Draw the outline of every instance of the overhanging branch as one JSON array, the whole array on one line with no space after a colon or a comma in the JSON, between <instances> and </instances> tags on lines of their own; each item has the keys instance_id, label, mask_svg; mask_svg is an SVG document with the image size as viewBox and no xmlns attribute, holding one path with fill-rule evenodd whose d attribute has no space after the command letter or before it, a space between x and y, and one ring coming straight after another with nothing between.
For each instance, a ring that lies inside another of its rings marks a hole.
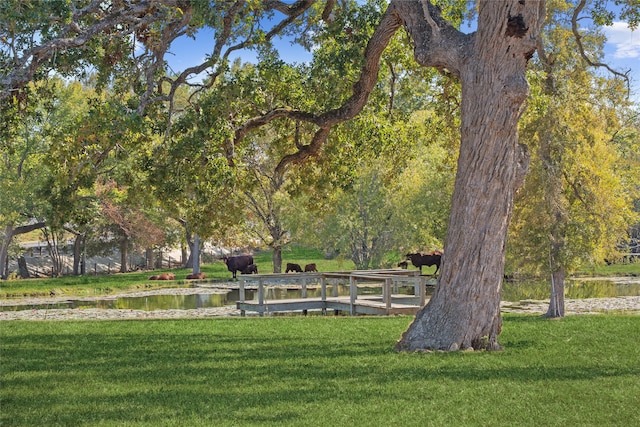
<instances>
[{"instance_id":1,"label":"overhanging branch","mask_svg":"<svg viewBox=\"0 0 640 427\"><path fill-rule=\"evenodd\" d=\"M586 4L586 0L581 0L576 7L571 19L572 30L581 56L589 66L605 68L606 69L615 76L624 79L627 87L627 97L630 93L630 80L628 74L630 70L624 73L617 71L605 63L591 60L586 53L582 41L582 37L579 32L577 22L579 16Z\"/></svg>"},{"instance_id":2,"label":"overhanging branch","mask_svg":"<svg viewBox=\"0 0 640 427\"><path fill-rule=\"evenodd\" d=\"M392 10L388 8L368 43L364 53L365 62L361 70L359 80L354 83L352 95L341 107L321 114L317 114L286 108L275 109L261 116L250 119L236 130L233 142L227 141L227 153L233 153L233 148L249 131L265 125L276 119L285 117L298 121L310 123L319 127L309 145L299 145L297 151L283 157L276 168L276 174L283 174L289 164L302 162L317 153L327 139L332 126L350 120L362 111L377 81L381 55L393 35L402 26L402 19ZM231 157L228 162L234 163Z\"/></svg>"}]
</instances>

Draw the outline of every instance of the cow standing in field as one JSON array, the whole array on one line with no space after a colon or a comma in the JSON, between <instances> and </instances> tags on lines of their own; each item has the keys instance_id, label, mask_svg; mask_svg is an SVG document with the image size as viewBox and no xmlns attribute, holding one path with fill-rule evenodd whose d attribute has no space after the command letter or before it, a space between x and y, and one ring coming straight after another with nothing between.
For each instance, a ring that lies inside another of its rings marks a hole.
<instances>
[{"instance_id":1,"label":"cow standing in field","mask_svg":"<svg viewBox=\"0 0 640 427\"><path fill-rule=\"evenodd\" d=\"M285 273L293 272L297 272L301 273L303 271L300 265L299 264L291 263L287 263Z\"/></svg>"},{"instance_id":2,"label":"cow standing in field","mask_svg":"<svg viewBox=\"0 0 640 427\"><path fill-rule=\"evenodd\" d=\"M436 275L439 269L441 262L442 252L438 251L434 251L426 254L414 253L410 253L406 255L407 259L411 261L414 266L420 268L420 274L422 274L422 266L425 265L429 267L435 265L436 265L436 270L433 275Z\"/></svg>"},{"instance_id":3,"label":"cow standing in field","mask_svg":"<svg viewBox=\"0 0 640 427\"><path fill-rule=\"evenodd\" d=\"M304 272L318 272L317 267L315 263L310 263L312 264L306 264L304 270Z\"/></svg>"},{"instance_id":4,"label":"cow standing in field","mask_svg":"<svg viewBox=\"0 0 640 427\"><path fill-rule=\"evenodd\" d=\"M254 258L250 255L237 255L239 256L223 257L223 260L227 266L228 270L232 273L233 280L237 278L237 272L240 271L241 273L245 271L249 265L254 264Z\"/></svg>"}]
</instances>

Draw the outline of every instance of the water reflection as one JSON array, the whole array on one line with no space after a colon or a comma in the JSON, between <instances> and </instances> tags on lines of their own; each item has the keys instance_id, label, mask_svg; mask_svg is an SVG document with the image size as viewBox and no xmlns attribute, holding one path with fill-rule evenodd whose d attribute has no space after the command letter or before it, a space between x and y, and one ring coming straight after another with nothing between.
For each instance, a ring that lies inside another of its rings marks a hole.
<instances>
[{"instance_id":1,"label":"water reflection","mask_svg":"<svg viewBox=\"0 0 640 427\"><path fill-rule=\"evenodd\" d=\"M11 311L35 309L91 308L139 310L151 311L156 310L179 310L227 306L234 305L239 298L239 289L232 289L225 293L211 293L180 295L165 294L144 296L81 300L70 300L52 304L30 305L0 306L0 311ZM565 282L565 297L569 299L614 297L621 296L640 296L640 279L624 281L580 279L572 279ZM517 301L529 299L540 300L549 300L550 286L548 282L542 281L522 282L504 282L502 297L503 301ZM266 286L265 291L265 299L286 299L302 297L302 289L277 286ZM380 287L359 287L358 294L380 294ZM321 288L316 286L307 288L306 297L321 297ZM349 296L349 285L339 283L337 290L339 296ZM245 299L250 301L258 299L257 290L245 289ZM398 288L398 293L413 294L413 286ZM333 286L327 286L327 296L334 295ZM433 286L427 286L427 296L433 292Z\"/></svg>"},{"instance_id":2,"label":"water reflection","mask_svg":"<svg viewBox=\"0 0 640 427\"><path fill-rule=\"evenodd\" d=\"M640 280L633 282L618 282L610 280L570 279L565 281L565 298L570 299L597 298L602 298L624 296L640 296ZM549 282L545 281L519 281L517 282L505 282L502 294L502 300L507 301L518 301L527 299L542 300L549 300L551 287Z\"/></svg>"}]
</instances>

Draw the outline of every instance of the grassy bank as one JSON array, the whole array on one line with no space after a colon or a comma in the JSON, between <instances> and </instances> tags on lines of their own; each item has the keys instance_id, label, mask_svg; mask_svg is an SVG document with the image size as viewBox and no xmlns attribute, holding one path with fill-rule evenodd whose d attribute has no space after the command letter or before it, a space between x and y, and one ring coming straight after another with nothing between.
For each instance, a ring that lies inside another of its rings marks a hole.
<instances>
[{"instance_id":1,"label":"grassy bank","mask_svg":"<svg viewBox=\"0 0 640 427\"><path fill-rule=\"evenodd\" d=\"M153 289L187 283L185 278L192 270L182 269L142 271L128 273L104 275L66 276L58 278L47 278L19 280L0 281L0 298L6 298L28 296L70 295L81 296L106 295L116 292L130 291L145 289ZM339 258L327 260L323 257L321 251L301 248L296 248L283 251L283 270L288 262L299 263L302 267L309 263L316 263L320 271L334 271L354 268L354 264L350 261ZM203 264L200 269L213 281L226 281L231 280L231 274L222 260L211 263ZM260 273L273 272L272 251L263 251L255 254L254 258ZM148 281L149 275L172 271L176 277L176 281Z\"/></svg>"},{"instance_id":2,"label":"grassy bank","mask_svg":"<svg viewBox=\"0 0 640 427\"><path fill-rule=\"evenodd\" d=\"M0 281L0 298L31 296L68 295L83 296L106 295L119 292L148 289L153 289L187 283L185 278L192 270L184 269L144 271L119 274L104 275L66 276L52 279L48 278L38 279ZM288 262L297 263L303 267L309 263L316 263L319 271L334 271L355 269L353 262L340 257L327 260L319 250L300 248L291 248L283 251L283 270ZM586 276L640 275L640 263L592 267L585 267L579 271L577 275ZM231 280L231 274L221 260L212 263L202 264L201 269L209 279L216 281L227 281ZM262 251L255 254L254 258L260 273L273 272L272 251ZM147 280L151 274L158 274L163 272L172 272L177 277L175 281L153 281ZM435 271L435 267L423 268L423 274L430 274Z\"/></svg>"},{"instance_id":3,"label":"grassy bank","mask_svg":"<svg viewBox=\"0 0 640 427\"><path fill-rule=\"evenodd\" d=\"M427 425L539 425L624 426L640 424L637 405L640 394L640 316L575 316L552 322L535 316L506 316L501 341L507 347L503 352L396 354L391 348L412 318L406 317L345 318L335 317L143 321L43 322L5 322L0 329L2 359L0 424L10 426L96 425L179 426L302 425L422 426Z\"/></svg>"}]
</instances>

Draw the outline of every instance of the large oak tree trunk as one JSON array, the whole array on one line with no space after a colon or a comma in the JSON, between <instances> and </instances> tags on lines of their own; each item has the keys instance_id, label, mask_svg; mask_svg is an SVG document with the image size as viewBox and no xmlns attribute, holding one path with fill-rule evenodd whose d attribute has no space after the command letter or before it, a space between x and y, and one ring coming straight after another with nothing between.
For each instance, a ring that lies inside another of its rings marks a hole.
<instances>
[{"instance_id":1,"label":"large oak tree trunk","mask_svg":"<svg viewBox=\"0 0 640 427\"><path fill-rule=\"evenodd\" d=\"M529 159L526 148L518 144L517 125L522 106L528 94L528 86L525 75L526 65L535 45L527 28L538 25L539 14L538 1L534 10L524 2L512 1L487 1L480 4L478 30L468 47L468 56L458 63L462 89L462 117L460 154L441 272L435 291L427 305L419 311L413 322L395 346L397 350L412 351L420 350L499 349L498 336L501 330L500 304L507 230L512 215L514 195L524 179Z\"/></svg>"}]
</instances>

